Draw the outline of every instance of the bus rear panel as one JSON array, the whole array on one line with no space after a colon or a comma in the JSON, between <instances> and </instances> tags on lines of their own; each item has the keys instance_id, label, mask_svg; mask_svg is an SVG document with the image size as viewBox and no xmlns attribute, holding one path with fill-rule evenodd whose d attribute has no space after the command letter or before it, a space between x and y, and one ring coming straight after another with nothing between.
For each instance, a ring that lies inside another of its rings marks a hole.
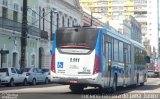
<instances>
[{"instance_id":1,"label":"bus rear panel","mask_svg":"<svg viewBox=\"0 0 160 99\"><path fill-rule=\"evenodd\" d=\"M99 76L98 74L100 70L100 61L99 56L96 51L95 49L96 47L98 35L98 29L85 29L77 28L79 29L73 28L69 28L65 29L58 29L57 33L56 31L55 41L52 54L52 64L51 68L54 73L54 82L62 83L67 84L77 83L82 84L91 84L96 85L98 81L97 77Z\"/></svg>"}]
</instances>

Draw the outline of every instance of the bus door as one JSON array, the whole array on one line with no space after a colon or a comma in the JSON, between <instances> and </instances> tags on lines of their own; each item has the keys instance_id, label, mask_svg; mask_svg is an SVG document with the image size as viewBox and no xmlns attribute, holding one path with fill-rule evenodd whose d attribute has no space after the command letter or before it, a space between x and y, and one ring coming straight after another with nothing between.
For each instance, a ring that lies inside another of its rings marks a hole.
<instances>
[{"instance_id":1,"label":"bus door","mask_svg":"<svg viewBox=\"0 0 160 99\"><path fill-rule=\"evenodd\" d=\"M126 85L128 81L128 70L127 59L129 58L128 55L128 49L124 48L124 83L122 83Z\"/></svg>"},{"instance_id":2,"label":"bus door","mask_svg":"<svg viewBox=\"0 0 160 99\"><path fill-rule=\"evenodd\" d=\"M111 64L112 60L111 62L112 56L112 44L109 42L105 42L105 58L106 56L105 60L106 72L107 74L106 75L107 77L105 81L106 81L105 83L108 87L110 85L111 75Z\"/></svg>"}]
</instances>

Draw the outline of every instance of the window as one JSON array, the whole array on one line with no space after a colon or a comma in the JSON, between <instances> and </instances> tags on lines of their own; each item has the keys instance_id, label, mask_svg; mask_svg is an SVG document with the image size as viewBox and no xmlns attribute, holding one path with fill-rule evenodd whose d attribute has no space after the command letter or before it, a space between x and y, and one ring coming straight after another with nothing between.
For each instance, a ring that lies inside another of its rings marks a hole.
<instances>
[{"instance_id":1,"label":"window","mask_svg":"<svg viewBox=\"0 0 160 99\"><path fill-rule=\"evenodd\" d=\"M122 62L123 62L123 42L119 42L119 61Z\"/></svg>"},{"instance_id":2,"label":"window","mask_svg":"<svg viewBox=\"0 0 160 99\"><path fill-rule=\"evenodd\" d=\"M17 22L18 20L18 13L19 12L15 11L13 13L13 20Z\"/></svg>"},{"instance_id":3,"label":"window","mask_svg":"<svg viewBox=\"0 0 160 99\"><path fill-rule=\"evenodd\" d=\"M62 27L66 26L63 24L65 23L64 16L62 18Z\"/></svg>"},{"instance_id":4,"label":"window","mask_svg":"<svg viewBox=\"0 0 160 99\"><path fill-rule=\"evenodd\" d=\"M8 0L3 0L3 4L4 6L8 6Z\"/></svg>"},{"instance_id":5,"label":"window","mask_svg":"<svg viewBox=\"0 0 160 99\"><path fill-rule=\"evenodd\" d=\"M36 19L36 11L32 11L32 25L37 25L37 21L35 21Z\"/></svg>"},{"instance_id":6,"label":"window","mask_svg":"<svg viewBox=\"0 0 160 99\"><path fill-rule=\"evenodd\" d=\"M6 64L7 62L7 54L1 54L2 58L1 56L2 60L2 64Z\"/></svg>"},{"instance_id":7,"label":"window","mask_svg":"<svg viewBox=\"0 0 160 99\"><path fill-rule=\"evenodd\" d=\"M115 40L114 38L114 61L118 61L119 60L118 57L118 40Z\"/></svg>"},{"instance_id":8,"label":"window","mask_svg":"<svg viewBox=\"0 0 160 99\"><path fill-rule=\"evenodd\" d=\"M31 60L31 65L34 66L35 66L35 55L32 55Z\"/></svg>"},{"instance_id":9,"label":"window","mask_svg":"<svg viewBox=\"0 0 160 99\"><path fill-rule=\"evenodd\" d=\"M69 22L70 20L68 18L68 28L69 26Z\"/></svg>"},{"instance_id":10,"label":"window","mask_svg":"<svg viewBox=\"0 0 160 99\"><path fill-rule=\"evenodd\" d=\"M8 8L2 7L2 17L4 18L8 18Z\"/></svg>"},{"instance_id":11,"label":"window","mask_svg":"<svg viewBox=\"0 0 160 99\"><path fill-rule=\"evenodd\" d=\"M13 62L12 66L15 67L16 67L18 63L17 62L18 58L17 60L18 56L16 52L14 52L13 55L13 60L12 64Z\"/></svg>"},{"instance_id":12,"label":"window","mask_svg":"<svg viewBox=\"0 0 160 99\"><path fill-rule=\"evenodd\" d=\"M131 49L129 44L128 47L128 63L131 63Z\"/></svg>"},{"instance_id":13,"label":"window","mask_svg":"<svg viewBox=\"0 0 160 99\"><path fill-rule=\"evenodd\" d=\"M17 11L18 11L18 4L14 3L14 10Z\"/></svg>"}]
</instances>

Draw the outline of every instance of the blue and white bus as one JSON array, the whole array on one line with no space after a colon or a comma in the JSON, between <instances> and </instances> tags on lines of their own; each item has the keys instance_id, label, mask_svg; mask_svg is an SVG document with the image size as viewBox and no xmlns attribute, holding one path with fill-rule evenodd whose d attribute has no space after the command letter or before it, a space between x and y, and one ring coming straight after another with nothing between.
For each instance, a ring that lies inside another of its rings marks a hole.
<instances>
[{"instance_id":1,"label":"blue and white bus","mask_svg":"<svg viewBox=\"0 0 160 99\"><path fill-rule=\"evenodd\" d=\"M145 60L146 52L144 46L139 43L128 38L123 35L119 34L118 32L111 28L103 28L81 27L73 27L71 28L59 28L56 32L54 38L53 44L52 55L51 69L53 72L53 81L57 83L66 84L70 85L71 92L78 92L83 91L83 89L89 86L98 87L105 89L108 88L112 89L112 91L116 91L117 86L122 86L137 85L139 84L143 86L146 80L147 72L146 62Z\"/></svg>"}]
</instances>

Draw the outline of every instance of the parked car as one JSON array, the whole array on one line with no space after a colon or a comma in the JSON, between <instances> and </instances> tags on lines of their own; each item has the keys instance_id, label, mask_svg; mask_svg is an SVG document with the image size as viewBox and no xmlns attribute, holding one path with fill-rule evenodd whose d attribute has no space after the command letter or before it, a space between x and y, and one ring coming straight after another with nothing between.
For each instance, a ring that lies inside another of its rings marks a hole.
<instances>
[{"instance_id":1,"label":"parked car","mask_svg":"<svg viewBox=\"0 0 160 99\"><path fill-rule=\"evenodd\" d=\"M26 76L28 80L28 84L29 83L33 85L36 85L38 83L43 82L47 84L49 83L49 79L47 75L44 73L43 73L42 69L31 67L33 68L25 68L21 69L22 74Z\"/></svg>"},{"instance_id":2,"label":"parked car","mask_svg":"<svg viewBox=\"0 0 160 99\"><path fill-rule=\"evenodd\" d=\"M42 71L45 72L43 73L47 75L50 82L54 81L53 80L52 71L50 69L46 68L42 68Z\"/></svg>"},{"instance_id":3,"label":"parked car","mask_svg":"<svg viewBox=\"0 0 160 99\"><path fill-rule=\"evenodd\" d=\"M4 84L13 87L11 86L15 86L15 84L19 83L23 83L23 85L27 85L27 80L26 76L22 75L20 71L18 70L20 69L14 68L0 68L0 74L1 84Z\"/></svg>"}]
</instances>

